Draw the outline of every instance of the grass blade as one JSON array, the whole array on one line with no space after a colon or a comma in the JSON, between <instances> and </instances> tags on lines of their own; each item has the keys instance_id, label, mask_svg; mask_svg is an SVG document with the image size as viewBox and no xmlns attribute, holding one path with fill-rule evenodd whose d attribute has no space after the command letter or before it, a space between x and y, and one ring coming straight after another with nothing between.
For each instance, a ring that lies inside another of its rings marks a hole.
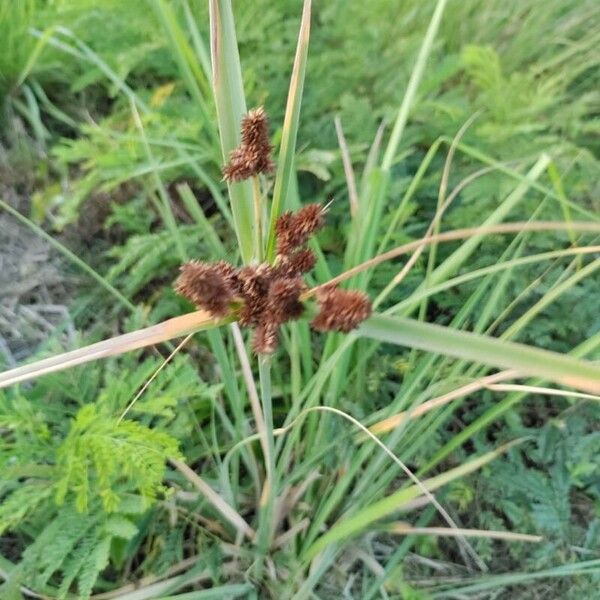
<instances>
[{"instance_id":1,"label":"grass blade","mask_svg":"<svg viewBox=\"0 0 600 600\"><path fill-rule=\"evenodd\" d=\"M275 225L277 218L284 208L283 203L288 194L293 173L295 150L300 110L305 76L310 30L311 0L305 0L293 68L290 83L285 114L275 183L273 193L267 249L267 260L273 260L275 250Z\"/></svg>"},{"instance_id":2,"label":"grass blade","mask_svg":"<svg viewBox=\"0 0 600 600\"><path fill-rule=\"evenodd\" d=\"M534 264L545 260L549 260L571 256L581 256L589 254L600 254L600 246L596 246L574 247L516 258L506 261L500 261L490 266L463 273L436 286L425 289L421 292L417 293L413 293L410 297L394 305L393 312L400 312L406 307L411 306L415 301L425 297L429 297L449 289L459 286L463 283L511 269L520 267L525 265Z\"/></svg>"},{"instance_id":3,"label":"grass blade","mask_svg":"<svg viewBox=\"0 0 600 600\"><path fill-rule=\"evenodd\" d=\"M548 569L529 573L521 572L485 577L458 587L455 583L446 591L440 591L432 590L430 598L448 598L467 597L466 594L474 594L483 592L500 587L510 587L514 596L515 592L514 586L520 584L540 579L559 577L571 577L594 574L600 572L600 560L596 559L572 564L564 564Z\"/></svg>"},{"instance_id":4,"label":"grass blade","mask_svg":"<svg viewBox=\"0 0 600 600\"><path fill-rule=\"evenodd\" d=\"M306 551L304 558L310 560L327 547L328 545L357 534L374 522L390 514L399 509L405 504L421 495L422 491L418 485L411 485L392 494L362 509L353 516L339 521L325 534L319 538ZM423 481L423 484L430 492L458 478L463 477L488 463L520 441L518 440L502 446L477 458L439 475Z\"/></svg>"},{"instance_id":5,"label":"grass blade","mask_svg":"<svg viewBox=\"0 0 600 600\"><path fill-rule=\"evenodd\" d=\"M461 387L426 401L409 410L400 412L387 417L375 423L368 428L370 432L380 435L396 428L397 428L407 421L417 418L456 399L469 395L483 388L494 389L495 382L516 378L518 372L511 370L505 370L468 383Z\"/></svg>"},{"instance_id":6,"label":"grass blade","mask_svg":"<svg viewBox=\"0 0 600 600\"><path fill-rule=\"evenodd\" d=\"M208 312L200 310L170 319L149 327L115 337L78 349L51 357L4 372L0 374L0 389L20 382L30 380L45 374L62 370L102 358L119 355L134 350L146 347L194 332L217 326L227 321L216 321Z\"/></svg>"},{"instance_id":7,"label":"grass blade","mask_svg":"<svg viewBox=\"0 0 600 600\"><path fill-rule=\"evenodd\" d=\"M541 536L506 531L471 529L466 529L462 528L457 530L451 528L441 527L414 527L408 523L404 522L397 522L385 527L384 530L391 533L402 535L429 535L445 537L448 536L453 537L459 535L466 537L474 537L488 539L498 539L511 541L540 542L545 538Z\"/></svg>"},{"instance_id":8,"label":"grass blade","mask_svg":"<svg viewBox=\"0 0 600 600\"><path fill-rule=\"evenodd\" d=\"M211 138L216 142L217 138L212 117L212 111L207 100L210 96L210 85L202 68L198 63L184 32L179 24L173 7L164 0L153 0L153 5L159 21L163 26L171 49L179 67L182 79L196 102Z\"/></svg>"},{"instance_id":9,"label":"grass blade","mask_svg":"<svg viewBox=\"0 0 600 600\"><path fill-rule=\"evenodd\" d=\"M5 202L0 199L0 207L16 218L20 222L42 238L74 264L85 272L112 295L125 307L132 312L135 312L136 308L127 298L84 261L36 224Z\"/></svg>"},{"instance_id":10,"label":"grass blade","mask_svg":"<svg viewBox=\"0 0 600 600\"><path fill-rule=\"evenodd\" d=\"M436 35L440 24L447 0L438 0L435 10L426 33L413 70L401 105L382 161L382 168L385 172L390 169L393 163L400 141L402 135L407 122L409 112L413 104L417 89L420 82Z\"/></svg>"},{"instance_id":11,"label":"grass blade","mask_svg":"<svg viewBox=\"0 0 600 600\"><path fill-rule=\"evenodd\" d=\"M243 115L247 112L232 8L230 0L210 0L210 13L211 51L213 75L213 85L220 135L223 160L227 161L231 152L240 142L240 125ZM254 234L252 189L249 181L228 184L232 212L241 255L244 262L248 262L252 259Z\"/></svg>"},{"instance_id":12,"label":"grass blade","mask_svg":"<svg viewBox=\"0 0 600 600\"><path fill-rule=\"evenodd\" d=\"M273 430L272 388L271 375L271 357L262 354L259 358L259 370L262 412L264 416L266 435L266 476L261 496L259 510L259 524L257 534L257 555L255 563L255 571L257 575L261 573L264 558L271 544L273 536L273 514L274 500L278 492L278 484L275 466L275 454Z\"/></svg>"},{"instance_id":13,"label":"grass blade","mask_svg":"<svg viewBox=\"0 0 600 600\"><path fill-rule=\"evenodd\" d=\"M530 188L531 182L535 182L545 170L550 162L550 156L543 154L528 172L526 180L520 183L482 224L482 228L494 226L500 223L509 215L511 210L523 199ZM442 263L432 271L427 285L435 285L453 275L458 269L472 254L480 244L484 236L481 234L472 236ZM427 287L422 284L420 287Z\"/></svg>"},{"instance_id":14,"label":"grass blade","mask_svg":"<svg viewBox=\"0 0 600 600\"><path fill-rule=\"evenodd\" d=\"M342 124L339 116L336 116L334 120L338 142L340 149L346 181L348 192L351 216L354 218L357 214L358 210L358 195L353 167L347 142L343 130Z\"/></svg>"},{"instance_id":15,"label":"grass blade","mask_svg":"<svg viewBox=\"0 0 600 600\"><path fill-rule=\"evenodd\" d=\"M185 463L176 459L170 459L170 461L175 468L182 473L185 478L229 521L237 530L251 539L255 537L255 533L242 517L229 505Z\"/></svg>"},{"instance_id":16,"label":"grass blade","mask_svg":"<svg viewBox=\"0 0 600 600\"><path fill-rule=\"evenodd\" d=\"M483 236L493 234L504 234L528 232L555 231L567 231L572 230L581 232L600 233L600 225L595 223L581 222L572 222L568 224L557 221L538 221L528 222L522 221L502 223L497 225L458 229L443 232L437 235L426 236L422 238L402 245L374 257L345 271L339 275L313 288L304 294L304 298L313 295L316 291L330 285L336 285L351 278L364 271L375 267L382 263L398 257L433 243L455 241L467 238L467 243L475 236ZM439 286L456 271L460 265L454 265L451 273L446 273ZM421 297L426 292L424 286L420 286L414 295ZM438 269L442 267L462 249L463 245L443 263ZM435 279L437 285L439 277Z\"/></svg>"},{"instance_id":17,"label":"grass blade","mask_svg":"<svg viewBox=\"0 0 600 600\"><path fill-rule=\"evenodd\" d=\"M227 252L215 229L205 215L201 205L196 199L193 192L187 183L176 185L179 196L188 212L194 219L201 228L202 235L206 240L212 251L213 256L219 259L225 259L227 256Z\"/></svg>"},{"instance_id":18,"label":"grass blade","mask_svg":"<svg viewBox=\"0 0 600 600\"><path fill-rule=\"evenodd\" d=\"M549 380L595 394L600 393L600 368L592 363L568 356L516 343L405 318L377 315L364 323L358 330L359 334L370 338L472 361L500 368L514 369L525 375L539 376Z\"/></svg>"},{"instance_id":19,"label":"grass blade","mask_svg":"<svg viewBox=\"0 0 600 600\"><path fill-rule=\"evenodd\" d=\"M232 600L244 596L245 598L252 597L248 595L255 591L252 584L229 584L208 589L169 596L162 597L162 600L221 600L225 598Z\"/></svg>"}]
</instances>

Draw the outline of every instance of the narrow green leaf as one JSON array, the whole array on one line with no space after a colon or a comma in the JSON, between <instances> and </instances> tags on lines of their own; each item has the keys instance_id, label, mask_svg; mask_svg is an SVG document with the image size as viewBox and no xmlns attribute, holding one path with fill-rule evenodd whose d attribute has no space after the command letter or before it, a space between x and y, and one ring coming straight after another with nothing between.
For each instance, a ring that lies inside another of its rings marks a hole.
<instances>
[{"instance_id":1,"label":"narrow green leaf","mask_svg":"<svg viewBox=\"0 0 600 600\"><path fill-rule=\"evenodd\" d=\"M153 5L158 17L164 28L171 48L179 67L182 78L191 94L194 98L200 110L209 134L216 140L216 135L211 117L211 109L207 100L210 96L210 85L205 76L204 72L199 64L189 43L176 17L173 7L164 0L153 0Z\"/></svg>"},{"instance_id":2,"label":"narrow green leaf","mask_svg":"<svg viewBox=\"0 0 600 600\"><path fill-rule=\"evenodd\" d=\"M267 250L267 260L273 260L275 251L275 223L284 206L289 190L294 168L294 160L299 118L305 75L310 32L311 0L305 0L304 5L297 46L289 89L285 114L276 176L273 194Z\"/></svg>"},{"instance_id":3,"label":"narrow green leaf","mask_svg":"<svg viewBox=\"0 0 600 600\"><path fill-rule=\"evenodd\" d=\"M242 117L247 112L231 0L210 0L211 53L213 74L213 85L221 143L223 162L227 161L231 152L239 143L241 138L240 127ZM247 180L239 183L228 183L231 206L239 245L243 261L247 263L252 259L254 234L253 199L251 184Z\"/></svg>"},{"instance_id":4,"label":"narrow green leaf","mask_svg":"<svg viewBox=\"0 0 600 600\"><path fill-rule=\"evenodd\" d=\"M586 361L525 345L458 330L434 324L421 322L407 318L376 315L359 327L358 333L365 337L464 359L500 368L514 368L524 375L540 376L548 380L592 393L600 393L600 367Z\"/></svg>"},{"instance_id":5,"label":"narrow green leaf","mask_svg":"<svg viewBox=\"0 0 600 600\"><path fill-rule=\"evenodd\" d=\"M386 171L389 170L393 163L408 118L409 112L413 104L418 86L420 82L438 30L447 0L438 0L436 7L423 41L414 67L401 105L383 158L382 169Z\"/></svg>"},{"instance_id":6,"label":"narrow green leaf","mask_svg":"<svg viewBox=\"0 0 600 600\"><path fill-rule=\"evenodd\" d=\"M478 432L482 430L490 424L496 421L504 414L528 395L524 392L513 392L489 408L472 423L465 427L448 441L444 446L437 451L434 455L421 469L422 473L432 468L442 460L449 454L468 440ZM592 355L600 349L600 331L579 345L570 352L573 357L580 358L587 356ZM527 382L531 385L541 385L544 380L534 379L535 380Z\"/></svg>"},{"instance_id":7,"label":"narrow green leaf","mask_svg":"<svg viewBox=\"0 0 600 600\"><path fill-rule=\"evenodd\" d=\"M211 63L208 49L204 41L195 18L192 11L188 0L184 0L183 5L183 10L190 34L195 53L199 61L205 76L205 80L209 83L211 76Z\"/></svg>"},{"instance_id":8,"label":"narrow green leaf","mask_svg":"<svg viewBox=\"0 0 600 600\"><path fill-rule=\"evenodd\" d=\"M307 549L304 559L310 560L329 545L358 533L374 522L398 510L408 502L423 494L422 487L415 484L400 490L362 509L353 516L339 521L325 534L316 540L314 544ZM463 477L480 468L516 444L521 443L521 439L502 446L477 458L439 475L428 479L422 482L427 490L432 491L456 479Z\"/></svg>"},{"instance_id":9,"label":"narrow green leaf","mask_svg":"<svg viewBox=\"0 0 600 600\"><path fill-rule=\"evenodd\" d=\"M514 572L506 574L484 577L468 580L463 586L457 586L455 582L450 587L446 585L439 586L446 589L442 591L433 590L430 594L429 598L446 598L467 597L473 594L484 592L499 587L512 587L539 579L553 578L558 577L562 578L596 574L600 572L600 559L560 565L548 569L531 572Z\"/></svg>"},{"instance_id":10,"label":"narrow green leaf","mask_svg":"<svg viewBox=\"0 0 600 600\"><path fill-rule=\"evenodd\" d=\"M568 203L568 199L564 190L563 184L559 170L554 162L551 162L548 166L548 175L550 180L559 199L564 219L566 223L571 223L572 221L571 209ZM569 233L569 237L572 245L577 246L577 239L575 233L570 230Z\"/></svg>"},{"instance_id":11,"label":"narrow green leaf","mask_svg":"<svg viewBox=\"0 0 600 600\"><path fill-rule=\"evenodd\" d=\"M207 241L212 250L213 256L220 259L224 259L228 256L225 248L214 228L205 215L200 203L196 199L189 185L186 183L177 186L177 190L182 201L188 212L194 219L201 228L202 235Z\"/></svg>"},{"instance_id":12,"label":"narrow green leaf","mask_svg":"<svg viewBox=\"0 0 600 600\"><path fill-rule=\"evenodd\" d=\"M346 267L350 267L371 257L374 251L382 219L390 182L390 175L391 167L398 158L397 153L404 130L408 121L408 117L415 100L417 91L440 24L447 0L438 0L428 28L421 46L393 127L392 132L379 169L372 169L370 177L369 197L361 200L358 217L354 221L351 235L357 243L348 246L346 251L345 262ZM364 273L358 279L356 286L366 290L370 273ZM404 210L406 199L401 206L400 215Z\"/></svg>"},{"instance_id":13,"label":"narrow green leaf","mask_svg":"<svg viewBox=\"0 0 600 600\"><path fill-rule=\"evenodd\" d=\"M246 597L255 589L249 584L233 584L229 585L219 586L209 589L162 597L162 600L218 600L238 598L242 596Z\"/></svg>"},{"instance_id":14,"label":"narrow green leaf","mask_svg":"<svg viewBox=\"0 0 600 600\"><path fill-rule=\"evenodd\" d=\"M266 477L261 495L259 518L259 524L257 532L257 554L255 568L255 576L259 576L262 570L264 557L271 545L273 533L273 513L274 501L278 491L277 473L275 467L275 456L273 432L274 427L273 422L271 369L271 357L267 355L262 355L258 358L262 409L267 433L265 450L267 454L265 458Z\"/></svg>"},{"instance_id":15,"label":"narrow green leaf","mask_svg":"<svg viewBox=\"0 0 600 600\"><path fill-rule=\"evenodd\" d=\"M529 171L524 181L519 184L481 225L482 228L494 226L504 221L511 211L525 196L534 182L540 177L552 159L547 155L543 153ZM486 235L482 233L470 237L453 253L430 274L428 285L435 285L454 275L458 269L473 253Z\"/></svg>"},{"instance_id":16,"label":"narrow green leaf","mask_svg":"<svg viewBox=\"0 0 600 600\"><path fill-rule=\"evenodd\" d=\"M487 154L479 149L461 142L457 146L457 150L472 158L485 164L512 178L522 182L529 177L529 174L522 175L517 169L511 167ZM562 204L564 203L570 210L591 221L599 222L600 218L600 214L587 209L577 203L566 198L561 198L554 190L535 181L531 181L530 184L532 188ZM449 145L452 143L452 138L442 135L439 139Z\"/></svg>"},{"instance_id":17,"label":"narrow green leaf","mask_svg":"<svg viewBox=\"0 0 600 600\"><path fill-rule=\"evenodd\" d=\"M70 261L96 281L102 287L110 293L122 305L132 312L135 312L136 308L127 298L84 261L36 224L4 201L0 200L0 208L6 211L13 216L20 222L46 241L54 248L66 257Z\"/></svg>"}]
</instances>

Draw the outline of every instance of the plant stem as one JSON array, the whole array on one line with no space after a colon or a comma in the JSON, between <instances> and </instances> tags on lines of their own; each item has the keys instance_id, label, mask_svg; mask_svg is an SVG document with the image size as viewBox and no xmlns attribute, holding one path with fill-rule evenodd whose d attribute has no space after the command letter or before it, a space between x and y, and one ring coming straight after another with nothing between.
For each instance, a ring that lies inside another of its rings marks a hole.
<instances>
[{"instance_id":1,"label":"plant stem","mask_svg":"<svg viewBox=\"0 0 600 600\"><path fill-rule=\"evenodd\" d=\"M254 176L252 179L253 197L254 205L254 257L259 264L263 258L262 246L263 248L262 231L262 208L260 182L258 176Z\"/></svg>"},{"instance_id":2,"label":"plant stem","mask_svg":"<svg viewBox=\"0 0 600 600\"><path fill-rule=\"evenodd\" d=\"M271 379L271 357L267 355L260 355L258 360L262 407L267 435L267 449L268 455L265 459L266 469L266 476L260 502L259 521L257 535L258 555L256 565L256 576L259 576L262 566L262 561L269 548L273 534L273 511L274 501L277 491L277 483L275 479L275 466L273 424Z\"/></svg>"}]
</instances>

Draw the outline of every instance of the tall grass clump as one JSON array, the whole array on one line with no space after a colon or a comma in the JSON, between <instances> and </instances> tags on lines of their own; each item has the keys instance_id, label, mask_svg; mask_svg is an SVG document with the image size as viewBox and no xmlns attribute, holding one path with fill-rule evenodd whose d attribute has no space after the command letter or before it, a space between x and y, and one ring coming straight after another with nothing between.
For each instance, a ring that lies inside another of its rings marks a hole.
<instances>
[{"instance_id":1,"label":"tall grass clump","mask_svg":"<svg viewBox=\"0 0 600 600\"><path fill-rule=\"evenodd\" d=\"M399 104L375 136L357 170L341 119L336 124L348 200L305 197L298 183L298 153L314 17L311 0L304 0L281 123L247 102L231 0L209 1L209 37L205 40L187 1L177 13L169 2L152 1L189 95L197 104L202 142L196 145L148 134L154 123L150 104L86 44L65 28L51 39L102 71L124 98L130 148L143 163L143 191L161 226L149 234L143 226L119 251L122 262L105 278L55 240L54 247L92 278L116 307L125 333L62 353L54 344L41 359L0 373L1 558L2 597L117 598L128 600L152 598L479 597L533 582L558 580L560 594L575 580L595 585L600 566L592 550L553 527L571 508L558 505L543 476L495 487L486 474L496 466L506 482L514 463L525 472L528 453L539 458L581 455L590 458L556 477L566 497L570 488L589 489L596 437L570 449L543 423L521 423L515 408L533 398L546 398L552 419L563 423L579 410L593 410L600 396L600 334L596 330L563 351L545 349L526 337L555 305L584 284L595 290L600 264L600 216L567 195L555 156L534 148L507 161L495 159L492 144L480 150L464 140L481 116L473 111L457 129L442 132L409 172L404 168L412 152L409 123L424 108L419 102L437 40L449 13L446 0L434 2ZM195 164L197 178L214 195L211 215L186 176L171 190L164 177L169 167L155 152L166 145L179 166ZM499 183L494 198L471 212L476 218L464 226L447 226L465 206L471 186L484 185L488 177ZM131 302L155 274L158 263L169 290L159 312ZM437 184L428 222L418 229L411 220L423 190L434 178ZM499 82L474 75L488 102L498 102ZM471 70L496 58L480 47L464 59ZM478 481L506 511L495 514L478 491ZM518 499L535 496L533 517L519 515ZM536 553L536 568L516 570L515 565L526 553ZM455 164L470 165L469 174L454 182ZM535 271L538 280L520 285L523 269ZM342 239L332 239L331 221L341 223ZM16 212L21 222L47 236L38 226ZM100 183L91 171L89 189Z\"/></svg>"}]
</instances>

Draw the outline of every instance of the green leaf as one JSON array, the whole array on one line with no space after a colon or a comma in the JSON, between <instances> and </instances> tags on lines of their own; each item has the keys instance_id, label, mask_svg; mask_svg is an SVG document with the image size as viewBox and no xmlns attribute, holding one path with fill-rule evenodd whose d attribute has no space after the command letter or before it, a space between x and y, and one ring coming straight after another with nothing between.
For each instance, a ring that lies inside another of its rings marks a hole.
<instances>
[{"instance_id":1,"label":"green leaf","mask_svg":"<svg viewBox=\"0 0 600 600\"><path fill-rule=\"evenodd\" d=\"M512 368L524 375L539 376L549 380L592 393L600 393L600 368L589 362L569 356L499 339L405 318L379 315L375 315L360 326L358 332L361 336L468 360L500 368Z\"/></svg>"},{"instance_id":2,"label":"green leaf","mask_svg":"<svg viewBox=\"0 0 600 600\"><path fill-rule=\"evenodd\" d=\"M355 515L340 520L325 534L316 540L306 551L304 558L309 561L329 545L357 534L374 522L398 510L408 502L423 494L421 486L411 485L359 510ZM480 468L516 444L521 442L520 439L500 447L477 458L439 475L423 481L423 485L427 490L432 491L454 480L464 476Z\"/></svg>"},{"instance_id":3,"label":"green leaf","mask_svg":"<svg viewBox=\"0 0 600 600\"><path fill-rule=\"evenodd\" d=\"M271 260L274 258L275 246L275 227L276 221L283 209L283 204L288 195L294 170L294 160L299 118L303 91L310 34L311 0L305 0L291 79L289 88L276 176L274 187L270 219L269 238L267 248L267 258Z\"/></svg>"},{"instance_id":4,"label":"green leaf","mask_svg":"<svg viewBox=\"0 0 600 600\"><path fill-rule=\"evenodd\" d=\"M116 537L127 540L132 538L138 533L138 529L134 523L121 515L111 515L108 519L104 527L107 534L108 534L112 537Z\"/></svg>"},{"instance_id":5,"label":"green leaf","mask_svg":"<svg viewBox=\"0 0 600 600\"><path fill-rule=\"evenodd\" d=\"M388 172L392 165L404 130L408 119L409 112L413 104L418 86L420 82L438 30L440 25L447 0L438 0L435 10L424 38L401 105L382 161L382 169Z\"/></svg>"},{"instance_id":6,"label":"green leaf","mask_svg":"<svg viewBox=\"0 0 600 600\"><path fill-rule=\"evenodd\" d=\"M225 598L230 599L238 598L242 596L249 597L248 594L255 589L249 584L232 584L230 585L218 586L210 589L186 593L170 596L162 597L162 600L221 600Z\"/></svg>"},{"instance_id":7,"label":"green leaf","mask_svg":"<svg viewBox=\"0 0 600 600\"><path fill-rule=\"evenodd\" d=\"M166 459L180 457L176 440L166 433L148 428L136 422L124 420L119 422L100 413L95 404L89 404L80 409L63 444L57 449L57 464L62 474L57 485L56 500L60 505L69 493L74 493L78 511L84 512L93 498L97 495L102 499L104 509L109 513L119 509L120 497L116 490L125 485L130 490L136 490L148 501L152 502L164 489L162 483L164 476Z\"/></svg>"},{"instance_id":8,"label":"green leaf","mask_svg":"<svg viewBox=\"0 0 600 600\"><path fill-rule=\"evenodd\" d=\"M213 74L213 83L221 143L223 160L227 161L232 150L239 144L241 139L240 126L243 115L247 112L232 8L230 0L210 0L211 51ZM243 261L248 263L252 258L254 229L256 225L253 221L253 199L250 181L242 182L228 184L231 205L236 232Z\"/></svg>"}]
</instances>

